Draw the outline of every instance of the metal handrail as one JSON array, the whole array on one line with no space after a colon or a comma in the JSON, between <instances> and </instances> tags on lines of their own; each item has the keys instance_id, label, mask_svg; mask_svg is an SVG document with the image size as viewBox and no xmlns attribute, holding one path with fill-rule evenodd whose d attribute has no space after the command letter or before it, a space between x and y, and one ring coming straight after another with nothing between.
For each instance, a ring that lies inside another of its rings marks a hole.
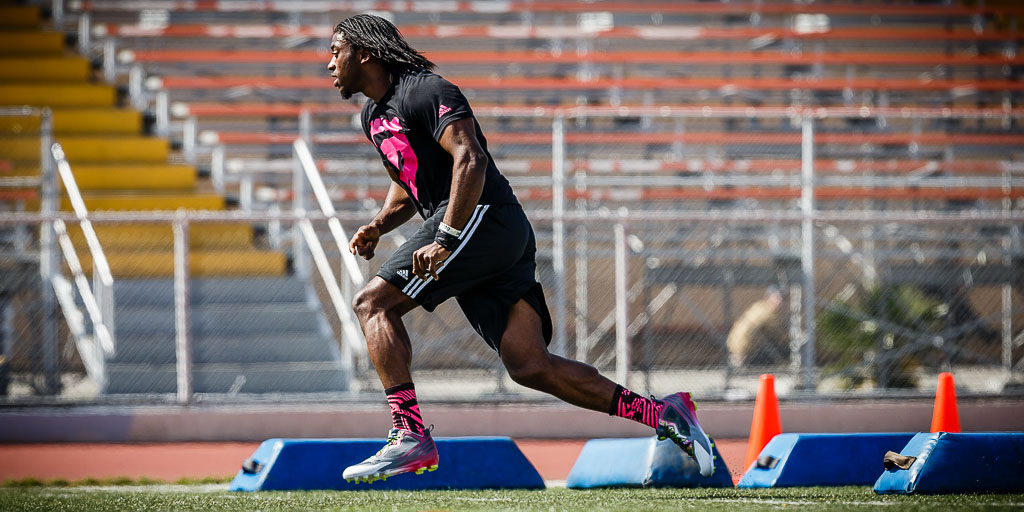
<instances>
[{"instance_id":1,"label":"metal handrail","mask_svg":"<svg viewBox=\"0 0 1024 512\"><path fill-rule=\"evenodd\" d=\"M68 234L64 221L60 219L54 221L53 228L63 255L80 294L86 311L93 325L93 333L101 351L97 351L86 336L83 325L75 325L82 318L73 300L68 299L71 288L58 271L53 274L54 288L66 316L77 321L69 323L84 360L88 359L87 370L102 388L105 383L105 360L116 353L116 345L114 331L114 281L109 264L95 231L88 217L88 211L63 149L58 142L49 146L57 171L71 203L74 215L83 233L93 261L93 278L91 286L85 275L75 248Z\"/></svg>"},{"instance_id":2,"label":"metal handrail","mask_svg":"<svg viewBox=\"0 0 1024 512\"><path fill-rule=\"evenodd\" d=\"M298 275L308 275L307 261L301 253L302 242L308 247L315 266L324 284L346 340L342 345L342 358L350 373L353 368L353 352L366 356L365 340L351 307L351 287L363 287L365 279L356 259L348 250L347 236L338 218L307 144L303 139L297 139L293 145L295 162L294 175L294 212L296 216L305 215L305 183L309 184L318 204L320 212L325 216L334 242L342 258L342 278L348 278L341 286L330 264L323 247L310 219L304 218L298 220L294 246L296 266Z\"/></svg>"},{"instance_id":3,"label":"metal handrail","mask_svg":"<svg viewBox=\"0 0 1024 512\"><path fill-rule=\"evenodd\" d=\"M342 256L342 261L346 268L350 277L357 286L363 285L365 281L357 260L348 250L348 238L336 215L336 211L307 144L304 140L298 138L293 145L295 154L303 172L310 185L322 213L328 217L328 226Z\"/></svg>"}]
</instances>

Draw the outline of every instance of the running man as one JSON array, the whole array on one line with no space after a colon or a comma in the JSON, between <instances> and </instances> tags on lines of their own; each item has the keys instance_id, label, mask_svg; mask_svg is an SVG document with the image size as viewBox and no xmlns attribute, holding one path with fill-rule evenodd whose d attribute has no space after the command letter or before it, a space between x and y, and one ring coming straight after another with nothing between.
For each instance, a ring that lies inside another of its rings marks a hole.
<instances>
[{"instance_id":1,"label":"running man","mask_svg":"<svg viewBox=\"0 0 1024 512\"><path fill-rule=\"evenodd\" d=\"M541 286L535 279L535 239L531 225L505 177L498 170L487 149L487 142L461 89L432 72L435 65L410 46L393 24L382 18L361 13L337 24L330 45L331 57L328 68L343 99L360 92L368 98L360 115L365 136L374 144L392 181L381 210L370 223L359 228L350 240L350 251L366 259L372 258L380 237L420 214L424 221L415 234L384 263L374 278L355 296L353 306L367 341L368 352L385 390L394 421L385 446L369 459L343 470L346 481L371 482L397 474L437 469L438 453L429 428L424 427L411 374L411 343L401 317L418 306L429 311L454 296L472 326L500 358L515 383L550 394L574 405L647 424L662 438L670 438L697 462L703 476L713 474L712 444L696 419L696 407L686 391L657 400L638 395L602 376L594 367L550 353L547 349L553 330Z\"/></svg>"}]
</instances>

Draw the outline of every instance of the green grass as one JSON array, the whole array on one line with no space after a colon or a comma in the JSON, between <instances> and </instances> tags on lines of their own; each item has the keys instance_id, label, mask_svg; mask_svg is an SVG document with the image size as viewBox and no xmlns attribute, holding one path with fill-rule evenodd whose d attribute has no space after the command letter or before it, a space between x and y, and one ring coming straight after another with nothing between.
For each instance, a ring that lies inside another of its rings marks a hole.
<instances>
[{"instance_id":1,"label":"green grass","mask_svg":"<svg viewBox=\"0 0 1024 512\"><path fill-rule=\"evenodd\" d=\"M109 488L97 487L11 487L0 489L0 510L61 511L115 510L128 512L145 510L220 511L260 510L265 511L308 510L383 511L424 511L428 510L491 511L498 510L579 511L603 510L636 512L652 510L749 511L766 509L860 511L881 509L895 511L999 510L1004 511L1024 508L1024 494L1008 494L928 496L876 495L867 487L764 489L618 489L584 490L554 489L539 491L418 491L275 492L241 493L228 492L223 484L202 486L130 486Z\"/></svg>"}]
</instances>

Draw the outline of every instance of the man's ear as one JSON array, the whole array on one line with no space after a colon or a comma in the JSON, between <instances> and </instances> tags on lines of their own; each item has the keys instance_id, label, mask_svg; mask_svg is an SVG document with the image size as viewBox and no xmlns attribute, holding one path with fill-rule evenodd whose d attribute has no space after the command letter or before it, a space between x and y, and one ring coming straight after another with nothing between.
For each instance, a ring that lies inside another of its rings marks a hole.
<instances>
[{"instance_id":1,"label":"man's ear","mask_svg":"<svg viewBox=\"0 0 1024 512\"><path fill-rule=\"evenodd\" d=\"M369 62L372 56L368 49L358 49L358 55L360 64L365 64Z\"/></svg>"}]
</instances>

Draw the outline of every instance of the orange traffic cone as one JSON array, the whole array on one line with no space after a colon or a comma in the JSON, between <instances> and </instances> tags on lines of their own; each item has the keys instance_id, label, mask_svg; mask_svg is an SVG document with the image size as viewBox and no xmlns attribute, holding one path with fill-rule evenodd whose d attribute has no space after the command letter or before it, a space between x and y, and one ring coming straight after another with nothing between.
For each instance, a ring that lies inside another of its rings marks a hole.
<instances>
[{"instance_id":1,"label":"orange traffic cone","mask_svg":"<svg viewBox=\"0 0 1024 512\"><path fill-rule=\"evenodd\" d=\"M781 433L781 422L779 413L778 402L774 387L774 376L770 374L761 374L756 398L755 407L748 444L748 448L744 468L748 469L757 458L764 446L776 435Z\"/></svg>"},{"instance_id":2,"label":"orange traffic cone","mask_svg":"<svg viewBox=\"0 0 1024 512\"><path fill-rule=\"evenodd\" d=\"M939 373L932 420L931 423L931 432L943 432L960 433L961 429L956 400L955 388L953 375L947 372Z\"/></svg>"}]
</instances>

